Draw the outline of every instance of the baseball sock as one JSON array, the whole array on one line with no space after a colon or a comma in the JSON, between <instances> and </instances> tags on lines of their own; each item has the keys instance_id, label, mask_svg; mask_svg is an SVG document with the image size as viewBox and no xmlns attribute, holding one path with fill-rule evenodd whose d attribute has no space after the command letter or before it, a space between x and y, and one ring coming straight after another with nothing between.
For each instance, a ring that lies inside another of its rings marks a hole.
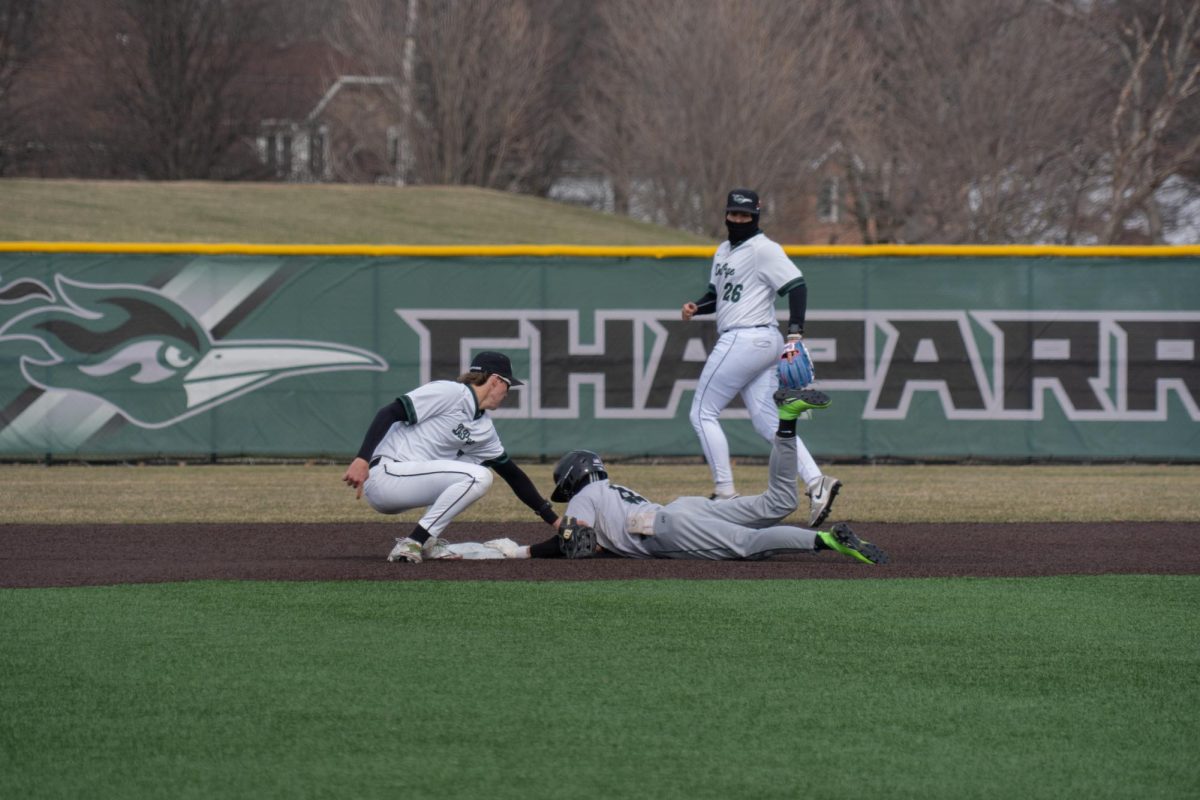
<instances>
[{"instance_id":1,"label":"baseball sock","mask_svg":"<svg viewBox=\"0 0 1200 800\"><path fill-rule=\"evenodd\" d=\"M780 419L776 435L783 438L794 438L795 436L797 419L787 420Z\"/></svg>"},{"instance_id":2,"label":"baseball sock","mask_svg":"<svg viewBox=\"0 0 1200 800\"><path fill-rule=\"evenodd\" d=\"M418 524L412 533L410 533L408 537L416 541L420 544L424 545L427 540L431 538L431 534Z\"/></svg>"}]
</instances>

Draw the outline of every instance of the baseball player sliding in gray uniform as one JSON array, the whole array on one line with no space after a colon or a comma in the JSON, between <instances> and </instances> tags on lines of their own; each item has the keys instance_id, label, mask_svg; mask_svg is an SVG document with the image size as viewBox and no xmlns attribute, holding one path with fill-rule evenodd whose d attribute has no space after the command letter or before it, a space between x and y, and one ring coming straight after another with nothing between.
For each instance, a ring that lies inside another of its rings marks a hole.
<instances>
[{"instance_id":1,"label":"baseball player sliding in gray uniform","mask_svg":"<svg viewBox=\"0 0 1200 800\"><path fill-rule=\"evenodd\" d=\"M507 395L509 387L523 384L512 375L510 360L501 353L486 351L475 356L469 370L457 379L432 381L406 394L378 411L343 479L378 512L389 514L429 506L410 535L398 539L387 560L419 563L424 559L460 559L440 537L453 518L485 494L492 484L492 470L505 479L517 496L546 522L556 526L559 518L522 469L509 459L487 411L498 407Z\"/></svg>"},{"instance_id":2,"label":"baseball player sliding in gray uniform","mask_svg":"<svg viewBox=\"0 0 1200 800\"><path fill-rule=\"evenodd\" d=\"M736 497L727 439L718 420L721 413L740 392L755 430L769 442L774 435L775 411L771 396L779 388L776 365L784 346L775 313L775 297L787 295L789 304L788 342L802 340L807 300L807 287L801 272L780 247L758 228L760 205L756 192L737 188L728 194L725 219L730 238L719 246L714 256L707 294L682 306L682 317L686 322L695 316L715 313L719 337L708 357L695 391L689 418L698 435L714 479L713 500ZM842 483L823 474L803 442L795 441L799 478L804 481L810 500L809 526L815 527L826 519Z\"/></svg>"},{"instance_id":3,"label":"baseball player sliding in gray uniform","mask_svg":"<svg viewBox=\"0 0 1200 800\"><path fill-rule=\"evenodd\" d=\"M795 419L805 410L829 405L827 396L811 390L786 389L776 393L778 424L770 459L768 489L762 494L723 500L699 497L682 497L664 506L650 501L629 488L611 483L600 457L591 451L577 450L564 455L553 472L556 486L551 499L569 502L562 519L573 523L605 551L621 557L725 560L765 558L773 554L808 553L827 548L868 564L887 563L888 557L881 548L857 537L846 524L837 524L829 532L778 524L797 508ZM487 543L511 559L563 557L562 533L546 541L526 547L508 541Z\"/></svg>"}]
</instances>

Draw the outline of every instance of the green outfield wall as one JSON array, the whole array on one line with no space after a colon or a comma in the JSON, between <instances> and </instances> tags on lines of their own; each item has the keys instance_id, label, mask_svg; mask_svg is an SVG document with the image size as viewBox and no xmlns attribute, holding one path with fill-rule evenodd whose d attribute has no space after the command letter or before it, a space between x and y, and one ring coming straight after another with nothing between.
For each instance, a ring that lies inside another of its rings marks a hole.
<instances>
[{"instance_id":1,"label":"green outfield wall","mask_svg":"<svg viewBox=\"0 0 1200 800\"><path fill-rule=\"evenodd\" d=\"M424 381L457 376L478 349L504 349L526 382L494 416L509 453L524 458L584 447L614 456L698 456L701 449L687 419L693 388L715 333L710 319L682 322L680 304L704 294L711 259L697 248L289 248L218 246L8 244L0 252L0 459L279 456L349 456L378 407ZM1200 461L1200 253L1196 249L1072 250L908 248L790 249L809 285L808 341L820 386L834 397L832 408L801 424L801 434L818 458L1152 460ZM768 452L739 408L726 413L732 452L758 456Z\"/></svg>"}]
</instances>

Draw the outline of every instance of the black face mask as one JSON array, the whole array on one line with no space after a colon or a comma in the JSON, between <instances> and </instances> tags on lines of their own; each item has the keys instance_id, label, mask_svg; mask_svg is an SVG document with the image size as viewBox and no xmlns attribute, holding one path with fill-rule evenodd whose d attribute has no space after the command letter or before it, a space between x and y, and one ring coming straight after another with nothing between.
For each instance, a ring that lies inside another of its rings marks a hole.
<instances>
[{"instance_id":1,"label":"black face mask","mask_svg":"<svg viewBox=\"0 0 1200 800\"><path fill-rule=\"evenodd\" d=\"M727 219L725 223L729 234L729 239L731 246L736 246L760 232L758 226L758 217L754 216L749 222L736 223L732 222Z\"/></svg>"}]
</instances>

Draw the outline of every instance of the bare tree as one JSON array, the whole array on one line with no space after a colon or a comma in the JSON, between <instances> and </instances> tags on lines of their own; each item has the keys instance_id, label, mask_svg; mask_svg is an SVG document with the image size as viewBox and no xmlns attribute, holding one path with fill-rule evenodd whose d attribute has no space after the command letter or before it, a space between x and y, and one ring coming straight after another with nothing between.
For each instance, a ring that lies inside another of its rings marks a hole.
<instances>
[{"instance_id":1,"label":"bare tree","mask_svg":"<svg viewBox=\"0 0 1200 800\"><path fill-rule=\"evenodd\" d=\"M332 39L341 49L358 53L376 74L396 77L395 104L400 108L405 130L403 140L407 168L401 178L425 183L468 184L507 189L545 191L557 169L562 150L561 81L556 80L570 59L571 37L563 37L553 27L566 21L569 4L560 0L515 0L506 4L480 0L444 0L438 3L415 0L349 0L347 12L332 32Z\"/></svg>"},{"instance_id":2,"label":"bare tree","mask_svg":"<svg viewBox=\"0 0 1200 800\"><path fill-rule=\"evenodd\" d=\"M1009 242L1069 237L1062 219L1078 201L1087 177L1078 170L1090 132L1096 124L1096 47L1067 24L1030 0L1003 0L986 4L958 0L884 0L861 6L857 47L865 60L873 61L874 79L864 88L846 131L847 161L856 216L865 242L949 241L954 242Z\"/></svg>"},{"instance_id":3,"label":"bare tree","mask_svg":"<svg viewBox=\"0 0 1200 800\"><path fill-rule=\"evenodd\" d=\"M484 0L457 0L428 6L417 35L416 136L413 144L419 174L426 183L469 184L499 188L515 188L535 167L548 143L547 128L554 124L555 109L548 107L554 46L552 31L533 16L528 2L495 3Z\"/></svg>"},{"instance_id":4,"label":"bare tree","mask_svg":"<svg viewBox=\"0 0 1200 800\"><path fill-rule=\"evenodd\" d=\"M625 194L637 196L633 204L652 209L663 223L716 234L722 217L719 206L727 189L737 184L759 187L777 209L788 205L788 193L806 193L809 164L830 147L842 105L839 100L847 75L857 69L842 46L850 16L829 4L813 2L690 2L686 0L610 0L599 7L600 29L595 32L595 64L573 129L582 149L611 176L619 204Z\"/></svg>"},{"instance_id":5,"label":"bare tree","mask_svg":"<svg viewBox=\"0 0 1200 800\"><path fill-rule=\"evenodd\" d=\"M251 123L255 98L233 86L247 64L255 46L262 46L272 0L111 0L101 3L81 3L78 8L79 39L97 79L94 100L108 120L104 131L96 131L118 174L131 172L152 179L210 178L223 176L222 166Z\"/></svg>"},{"instance_id":6,"label":"bare tree","mask_svg":"<svg viewBox=\"0 0 1200 800\"><path fill-rule=\"evenodd\" d=\"M1200 103L1200 5L1161 0L1154 2L1108 2L1086 7L1054 1L1055 10L1078 22L1120 56L1120 80L1112 97L1108 123L1108 140L1104 149L1109 201L1101 236L1105 242L1121 241L1124 231L1139 218L1144 219L1145 235L1153 242L1163 240L1162 210L1155 195L1173 175L1195 169L1200 149L1200 130L1196 125Z\"/></svg>"},{"instance_id":7,"label":"bare tree","mask_svg":"<svg viewBox=\"0 0 1200 800\"><path fill-rule=\"evenodd\" d=\"M47 13L43 3L33 0L0 0L0 175L4 175L17 158L19 145L15 140L22 130L29 104L28 96L20 93L18 83L27 69L45 33Z\"/></svg>"}]
</instances>

